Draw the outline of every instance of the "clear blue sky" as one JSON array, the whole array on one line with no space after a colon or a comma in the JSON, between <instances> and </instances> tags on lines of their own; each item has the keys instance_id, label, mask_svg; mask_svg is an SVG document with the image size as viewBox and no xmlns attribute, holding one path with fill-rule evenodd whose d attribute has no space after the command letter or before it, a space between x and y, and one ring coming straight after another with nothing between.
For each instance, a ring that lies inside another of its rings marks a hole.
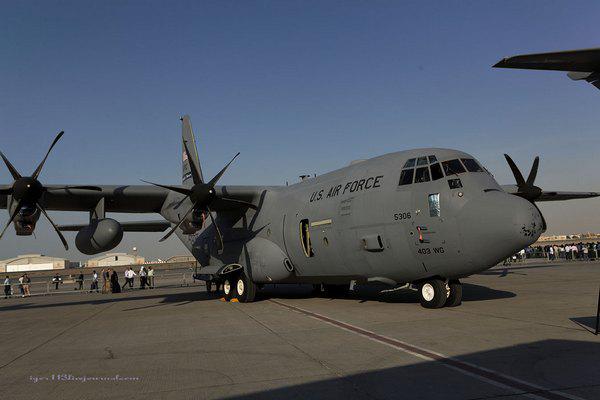
<instances>
[{"instance_id":1,"label":"clear blue sky","mask_svg":"<svg viewBox=\"0 0 600 400\"><path fill-rule=\"evenodd\" d=\"M221 182L225 184L283 184L303 173L322 173L345 165L351 160L414 147L433 146L458 148L476 155L502 183L514 183L502 154L508 152L527 174L534 155L542 156L538 184L547 189L572 190L600 190L599 156L600 92L588 84L571 82L563 73L491 69L501 57L520 53L600 46L599 2L505 1L440 2L344 1L195 1L79 1L3 1L0 23L0 148L22 172L30 174L58 130L67 132L46 165L42 180L47 183L135 184L141 178L167 183L180 182L180 114L191 114L205 174L215 173L237 150L243 153ZM587 200L543 207L550 226L549 232L600 231L599 200ZM0 258L28 252L63 255L58 239L44 221L40 221L36 238L16 238L12 229L0 243ZM149 258L184 252L176 239L157 246L158 235L129 234L118 251L135 245ZM51 213L59 223L86 221L85 214ZM0 182L10 183L8 171L1 167ZM66 255L75 260L86 258L73 250Z\"/></svg>"}]
</instances>

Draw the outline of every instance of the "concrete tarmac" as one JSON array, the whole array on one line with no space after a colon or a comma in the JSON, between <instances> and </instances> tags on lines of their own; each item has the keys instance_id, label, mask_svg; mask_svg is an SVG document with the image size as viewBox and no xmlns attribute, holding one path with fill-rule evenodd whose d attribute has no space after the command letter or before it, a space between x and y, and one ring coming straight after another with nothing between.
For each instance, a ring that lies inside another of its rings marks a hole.
<instances>
[{"instance_id":1,"label":"concrete tarmac","mask_svg":"<svg viewBox=\"0 0 600 400\"><path fill-rule=\"evenodd\" d=\"M203 286L176 287L112 294L57 295L0 300L0 385L3 399L344 399L600 399L600 337L593 334L600 281L600 262L576 262L555 264L547 263L498 267L464 280L464 301L460 307L430 310L420 307L415 292L378 293L378 287L360 287L348 298L310 297L310 286L266 287L258 301L250 304L228 303L205 293Z\"/></svg>"}]
</instances>

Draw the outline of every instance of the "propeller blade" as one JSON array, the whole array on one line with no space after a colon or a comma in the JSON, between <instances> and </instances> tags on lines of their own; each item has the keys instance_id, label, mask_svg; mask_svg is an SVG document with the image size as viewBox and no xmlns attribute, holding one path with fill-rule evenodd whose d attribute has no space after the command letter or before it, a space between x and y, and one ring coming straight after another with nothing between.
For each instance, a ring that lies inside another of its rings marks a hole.
<instances>
[{"instance_id":1,"label":"propeller blade","mask_svg":"<svg viewBox=\"0 0 600 400\"><path fill-rule=\"evenodd\" d=\"M62 187L59 187L45 188L46 191L67 190L85 190L98 191L102 191L102 188L95 186L66 186Z\"/></svg>"},{"instance_id":2,"label":"propeller blade","mask_svg":"<svg viewBox=\"0 0 600 400\"><path fill-rule=\"evenodd\" d=\"M529 186L533 186L536 178L539 166L539 156L536 156L533 163L531 170L527 179L526 184Z\"/></svg>"},{"instance_id":3,"label":"propeller blade","mask_svg":"<svg viewBox=\"0 0 600 400\"><path fill-rule=\"evenodd\" d=\"M514 162L511 157L506 154L504 154L506 160L515 178L518 187L520 188L526 186L526 183L520 171Z\"/></svg>"},{"instance_id":4,"label":"propeller blade","mask_svg":"<svg viewBox=\"0 0 600 400\"><path fill-rule=\"evenodd\" d=\"M56 232L58 235L66 251L67 249L67 252L69 248L67 242L65 238L61 232L58 227L49 216L44 208L38 203L36 203L37 208L39 209L53 227Z\"/></svg>"},{"instance_id":5,"label":"propeller blade","mask_svg":"<svg viewBox=\"0 0 600 400\"><path fill-rule=\"evenodd\" d=\"M38 178L45 163L50 153L53 148L63 135L65 131L60 131L57 135L46 154L44 158L33 173L32 176L33 180Z\"/></svg>"},{"instance_id":6,"label":"propeller blade","mask_svg":"<svg viewBox=\"0 0 600 400\"><path fill-rule=\"evenodd\" d=\"M223 238L220 230L212 214L212 212L208 206L207 210L210 217L212 223L215 228L219 242L219 251L223 251L224 247Z\"/></svg>"},{"instance_id":7,"label":"propeller blade","mask_svg":"<svg viewBox=\"0 0 600 400\"><path fill-rule=\"evenodd\" d=\"M0 189L0 195L11 195L13 191L13 189L11 188L2 188L4 189Z\"/></svg>"},{"instance_id":8,"label":"propeller blade","mask_svg":"<svg viewBox=\"0 0 600 400\"><path fill-rule=\"evenodd\" d=\"M1 240L6 231L13 221L14 219L21 209L22 205L22 199L17 205L15 209L9 219L6 225L3 230L0 234L0 238Z\"/></svg>"},{"instance_id":9,"label":"propeller blade","mask_svg":"<svg viewBox=\"0 0 600 400\"><path fill-rule=\"evenodd\" d=\"M194 210L195 206L194 204L179 221L164 237L159 240L159 242L162 242L169 238L172 234L176 232L176 231L181 225L192 211Z\"/></svg>"},{"instance_id":10,"label":"propeller blade","mask_svg":"<svg viewBox=\"0 0 600 400\"><path fill-rule=\"evenodd\" d=\"M174 186L164 185L147 181L143 180L141 180L142 182L167 189L179 193L189 196L192 192L191 190L179 187Z\"/></svg>"},{"instance_id":11,"label":"propeller blade","mask_svg":"<svg viewBox=\"0 0 600 400\"><path fill-rule=\"evenodd\" d=\"M184 140L183 142L186 155L190 168L192 175L193 181L195 185L200 183L204 183L202 178L202 174L200 168L196 165L195 158L193 158L189 150L187 143L188 142Z\"/></svg>"},{"instance_id":12,"label":"propeller blade","mask_svg":"<svg viewBox=\"0 0 600 400\"><path fill-rule=\"evenodd\" d=\"M210 187L214 187L215 185L225 172L230 165L240 154L239 151L226 166L213 178L211 180L208 184Z\"/></svg>"},{"instance_id":13,"label":"propeller blade","mask_svg":"<svg viewBox=\"0 0 600 400\"><path fill-rule=\"evenodd\" d=\"M220 201L231 202L251 208L255 210L259 208L258 207L252 203L241 200L230 198L222 197L218 197L219 202Z\"/></svg>"},{"instance_id":14,"label":"propeller blade","mask_svg":"<svg viewBox=\"0 0 600 400\"><path fill-rule=\"evenodd\" d=\"M0 152L0 156L3 160L12 176L14 180L17 180L21 178L22 177L16 169L5 156L2 152Z\"/></svg>"}]
</instances>

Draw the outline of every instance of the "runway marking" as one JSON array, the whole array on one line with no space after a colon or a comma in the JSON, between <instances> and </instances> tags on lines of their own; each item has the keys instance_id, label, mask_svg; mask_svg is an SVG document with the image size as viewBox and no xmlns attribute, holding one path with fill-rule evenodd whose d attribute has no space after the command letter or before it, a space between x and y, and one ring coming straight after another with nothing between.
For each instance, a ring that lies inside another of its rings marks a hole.
<instances>
[{"instance_id":1,"label":"runway marking","mask_svg":"<svg viewBox=\"0 0 600 400\"><path fill-rule=\"evenodd\" d=\"M427 349L396 339L385 336L317 313L271 299L270 302L321 321L376 342L389 346L427 361L436 361L447 367L495 386L513 391L519 394L535 399L552 400L585 400L579 397L566 393L545 388L529 382L482 367Z\"/></svg>"}]
</instances>

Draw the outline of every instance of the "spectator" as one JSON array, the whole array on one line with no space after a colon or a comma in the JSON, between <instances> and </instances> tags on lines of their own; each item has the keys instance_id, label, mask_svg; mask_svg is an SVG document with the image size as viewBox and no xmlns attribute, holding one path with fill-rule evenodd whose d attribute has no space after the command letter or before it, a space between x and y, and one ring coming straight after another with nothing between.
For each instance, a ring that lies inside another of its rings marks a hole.
<instances>
[{"instance_id":1,"label":"spectator","mask_svg":"<svg viewBox=\"0 0 600 400\"><path fill-rule=\"evenodd\" d=\"M142 265L139 272L140 280L140 289L145 289L146 283L147 285L147 273L144 266Z\"/></svg>"},{"instance_id":2,"label":"spectator","mask_svg":"<svg viewBox=\"0 0 600 400\"><path fill-rule=\"evenodd\" d=\"M77 286L75 290L81 290L83 289L84 277L83 273L80 272L76 281Z\"/></svg>"},{"instance_id":3,"label":"spectator","mask_svg":"<svg viewBox=\"0 0 600 400\"><path fill-rule=\"evenodd\" d=\"M112 293L120 293L121 289L120 285L118 281L118 276L117 272L109 268L110 274L111 289Z\"/></svg>"},{"instance_id":4,"label":"spectator","mask_svg":"<svg viewBox=\"0 0 600 400\"><path fill-rule=\"evenodd\" d=\"M133 289L134 283L134 278L136 275L132 268L131 267L127 269L126 269L124 275L125 273L125 277L126 281L124 287L128 285L129 285L130 288Z\"/></svg>"},{"instance_id":5,"label":"spectator","mask_svg":"<svg viewBox=\"0 0 600 400\"><path fill-rule=\"evenodd\" d=\"M103 282L103 286L102 293L108 293L110 288L110 279L109 270L105 269L102 269L101 274L102 274Z\"/></svg>"},{"instance_id":6,"label":"spectator","mask_svg":"<svg viewBox=\"0 0 600 400\"><path fill-rule=\"evenodd\" d=\"M30 285L31 281L30 277L26 274L24 274L24 280L23 284L24 294L25 297L29 297L30 295Z\"/></svg>"},{"instance_id":7,"label":"spectator","mask_svg":"<svg viewBox=\"0 0 600 400\"><path fill-rule=\"evenodd\" d=\"M148 278L148 282L149 288L153 289L154 287L154 271L152 267L151 266L148 268L148 272L147 274Z\"/></svg>"},{"instance_id":8,"label":"spectator","mask_svg":"<svg viewBox=\"0 0 600 400\"><path fill-rule=\"evenodd\" d=\"M6 275L6 277L4 281L4 289L5 299L11 297L11 284L10 279L8 275Z\"/></svg>"},{"instance_id":9,"label":"spectator","mask_svg":"<svg viewBox=\"0 0 600 400\"><path fill-rule=\"evenodd\" d=\"M589 259L589 249L587 244L582 246L582 251L583 257L581 258L585 261L588 261Z\"/></svg>"},{"instance_id":10,"label":"spectator","mask_svg":"<svg viewBox=\"0 0 600 400\"><path fill-rule=\"evenodd\" d=\"M90 289L90 293L94 291L94 289L97 293L99 292L98 285L98 275L96 271L97 270L94 270L92 276L91 284Z\"/></svg>"},{"instance_id":11,"label":"spectator","mask_svg":"<svg viewBox=\"0 0 600 400\"><path fill-rule=\"evenodd\" d=\"M24 289L24 275L21 275L18 280L19 284L19 292L20 290L21 297L25 297L24 294L25 294Z\"/></svg>"},{"instance_id":12,"label":"spectator","mask_svg":"<svg viewBox=\"0 0 600 400\"><path fill-rule=\"evenodd\" d=\"M58 290L60 282L61 283L62 283L62 279L58 273L56 273L52 280L52 281L55 286L55 290Z\"/></svg>"},{"instance_id":13,"label":"spectator","mask_svg":"<svg viewBox=\"0 0 600 400\"><path fill-rule=\"evenodd\" d=\"M551 246L549 246L548 249L548 256L549 260L554 260L554 248Z\"/></svg>"}]
</instances>

